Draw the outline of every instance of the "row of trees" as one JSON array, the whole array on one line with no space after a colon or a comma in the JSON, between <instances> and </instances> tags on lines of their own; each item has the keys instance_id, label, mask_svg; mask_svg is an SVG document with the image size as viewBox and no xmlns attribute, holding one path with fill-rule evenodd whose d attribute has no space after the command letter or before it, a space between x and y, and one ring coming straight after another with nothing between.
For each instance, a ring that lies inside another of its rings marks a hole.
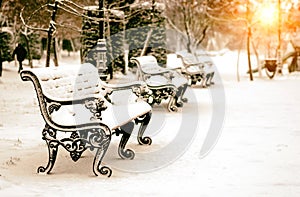
<instances>
[{"instance_id":1,"label":"row of trees","mask_svg":"<svg viewBox=\"0 0 300 197\"><path fill-rule=\"evenodd\" d=\"M273 11L265 8L276 8L279 1L282 14L281 26L283 33L289 33L300 25L299 10L300 4L296 3L298 1L286 0L277 1L277 0L226 0L206 0L202 1L192 0L164 0L166 7L167 7L166 12L169 24L175 29L190 37L189 40L196 45L207 43L207 40L217 32L222 34L224 39L228 42L227 38L231 39L235 37L239 40L247 35L247 26L251 27L253 39L257 40L258 36L265 36L271 33L276 33L278 27L277 18L277 9L273 16L267 16L261 12L266 11ZM230 48L235 46L229 44ZM268 32L270 30L273 32Z\"/></svg>"},{"instance_id":2,"label":"row of trees","mask_svg":"<svg viewBox=\"0 0 300 197\"><path fill-rule=\"evenodd\" d=\"M279 66L281 66L282 56L287 55L287 46L292 40L291 35L295 34L300 25L300 3L296 0L270 0L266 1L260 0L246 0L238 1L234 0L220 1L195 1L197 0L188 1L184 0L178 1L165 0L167 7L168 21L171 26L187 36L187 50L192 52L191 47L198 48L200 44L209 47L211 42L215 43L213 49L219 49L225 46L232 49L247 49L248 55L248 60L250 79L253 80L250 53L254 53L257 58L257 63L260 72L260 54L264 54L264 58L277 58Z\"/></svg>"},{"instance_id":3,"label":"row of trees","mask_svg":"<svg viewBox=\"0 0 300 197\"><path fill-rule=\"evenodd\" d=\"M243 41L247 34L252 38L251 42L257 50L261 48L265 50L265 46L259 47L259 44L267 45L263 41L269 34L273 35L279 25L275 23L265 23L261 17L262 6L279 3L277 1L271 0L267 2L262 0L181 0L145 0L127 1L123 0L115 1L104 0L104 7L108 9L122 10L127 9L124 23L128 22L128 18L135 14L130 12L130 6L135 3L136 4L148 3L152 5L159 3L164 4L164 13L166 27L173 29L183 35L186 49L192 51L200 46L209 47L213 49L220 49L226 47L236 49L245 46ZM12 27L15 43L22 35L27 43L31 34L37 34L41 37L47 37L47 32L33 30L26 27L21 20L20 15L21 11L25 22L29 26L38 27L42 29L48 29L51 18L51 12L52 8L48 4L54 4L55 0L34 0L30 1L22 0L1 0L1 25L2 29L6 26ZM56 18L56 40L61 42L58 46L62 45L62 40L67 39L71 41L80 38L82 26L82 15L71 8L71 5L80 7L96 5L101 1L89 0L84 1L76 0L69 1L65 0L66 7L59 9ZM289 0L280 0L280 8L283 14L280 26L283 34L288 33L298 27L299 23L299 17L295 17L299 11L297 1ZM73 48L80 48L75 46L77 42L72 42Z\"/></svg>"},{"instance_id":4,"label":"row of trees","mask_svg":"<svg viewBox=\"0 0 300 197\"><path fill-rule=\"evenodd\" d=\"M40 29L47 29L50 24L52 7L48 5L53 5L55 1L53 0L35 0L31 1L19 0L1 0L0 14L1 16L0 20L1 44L3 60L12 61L11 52L13 48L17 43L21 43L27 47L29 64L32 64L30 59L39 59L43 54L43 47L45 47L45 42L43 42L47 36L47 32L29 28L24 25L24 21L28 26L37 27ZM80 31L81 21L80 17L72 15L70 13L59 10L57 16L60 26L57 26L57 32L56 36L59 48L66 46L66 42L62 42L66 40L71 41L71 48L75 49L81 47L76 45L79 42L72 42L80 37ZM90 1L86 0L87 5L93 5L96 1ZM20 16L21 12L24 20L23 22ZM77 4L81 2L77 0Z\"/></svg>"}]
</instances>

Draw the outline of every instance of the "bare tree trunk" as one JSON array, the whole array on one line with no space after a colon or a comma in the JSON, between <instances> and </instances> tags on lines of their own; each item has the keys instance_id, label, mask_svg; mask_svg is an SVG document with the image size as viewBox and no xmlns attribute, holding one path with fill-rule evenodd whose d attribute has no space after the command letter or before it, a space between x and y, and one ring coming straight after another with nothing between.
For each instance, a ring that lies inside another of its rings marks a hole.
<instances>
[{"instance_id":1,"label":"bare tree trunk","mask_svg":"<svg viewBox=\"0 0 300 197\"><path fill-rule=\"evenodd\" d=\"M13 29L15 35L18 35L17 28L16 29L17 23L17 16L14 16L14 20ZM15 48L17 45L17 36L15 36L14 39L13 44ZM15 56L14 59L14 66L17 67L17 60Z\"/></svg>"},{"instance_id":2,"label":"bare tree trunk","mask_svg":"<svg viewBox=\"0 0 300 197\"><path fill-rule=\"evenodd\" d=\"M31 50L30 49L28 37L27 35L23 34L25 39L27 51L27 55L29 63L30 68L33 68L32 61Z\"/></svg>"},{"instance_id":3,"label":"bare tree trunk","mask_svg":"<svg viewBox=\"0 0 300 197\"><path fill-rule=\"evenodd\" d=\"M253 81L252 67L251 64L250 44L251 31L251 27L248 27L247 43L247 51L248 63L250 78L251 81Z\"/></svg>"},{"instance_id":4,"label":"bare tree trunk","mask_svg":"<svg viewBox=\"0 0 300 197\"><path fill-rule=\"evenodd\" d=\"M110 60L109 64L107 65L105 66L108 66L109 73L110 75L110 79L113 79L113 72L115 65L115 63L113 55L113 50L111 37L110 26L109 18L109 14L105 14L107 23L106 22L107 26L107 43L105 40L106 44L106 50L107 52L107 47L109 47L110 52L108 53ZM104 35L100 36L100 40L101 38L105 39L104 30L105 26L104 28L105 23L103 22L102 26L103 30L101 30L99 29L100 32L103 31L102 34ZM107 64L107 62L105 63ZM98 42L97 43L98 45Z\"/></svg>"},{"instance_id":5,"label":"bare tree trunk","mask_svg":"<svg viewBox=\"0 0 300 197\"><path fill-rule=\"evenodd\" d=\"M2 75L2 65L3 67L2 62L2 50L0 47L0 78ZM0 32L1 34L1 30L0 28Z\"/></svg>"},{"instance_id":6,"label":"bare tree trunk","mask_svg":"<svg viewBox=\"0 0 300 197\"><path fill-rule=\"evenodd\" d=\"M59 66L58 62L57 51L56 40L57 39L53 38L53 49L54 57L53 62L54 60L54 64L57 68Z\"/></svg>"},{"instance_id":7,"label":"bare tree trunk","mask_svg":"<svg viewBox=\"0 0 300 197\"><path fill-rule=\"evenodd\" d=\"M252 69L251 64L250 50L250 46L251 30L250 21L249 17L250 11L249 4L249 0L247 2L247 50L248 64L249 70L250 80L253 81Z\"/></svg>"},{"instance_id":8,"label":"bare tree trunk","mask_svg":"<svg viewBox=\"0 0 300 197\"><path fill-rule=\"evenodd\" d=\"M202 32L202 34L201 39L197 40L196 45L197 47L202 43L206 36L206 32L207 32L209 26L207 25L206 25Z\"/></svg>"},{"instance_id":9,"label":"bare tree trunk","mask_svg":"<svg viewBox=\"0 0 300 197\"><path fill-rule=\"evenodd\" d=\"M152 33L153 29L151 28L147 35L143 49L141 52L140 56L144 56L147 48L149 46L150 40Z\"/></svg>"},{"instance_id":10,"label":"bare tree trunk","mask_svg":"<svg viewBox=\"0 0 300 197\"><path fill-rule=\"evenodd\" d=\"M281 0L278 0L278 6L277 4L278 8L277 7L278 11L278 39L277 58L278 62L277 63L279 69L279 73L282 73L282 57L281 36L281 25L282 21L281 16Z\"/></svg>"},{"instance_id":11,"label":"bare tree trunk","mask_svg":"<svg viewBox=\"0 0 300 197\"><path fill-rule=\"evenodd\" d=\"M71 46L72 48L72 52L75 52L76 51L75 48L74 40L72 39L70 39Z\"/></svg>"},{"instance_id":12,"label":"bare tree trunk","mask_svg":"<svg viewBox=\"0 0 300 197\"><path fill-rule=\"evenodd\" d=\"M192 53L191 46L191 39L189 23L189 11L188 11L186 12L185 12L184 17L184 27L187 37L187 43L186 48L187 46L187 51L188 53ZM184 11L186 11L186 8L182 8L184 9Z\"/></svg>"},{"instance_id":13,"label":"bare tree trunk","mask_svg":"<svg viewBox=\"0 0 300 197\"><path fill-rule=\"evenodd\" d=\"M58 62L62 57L63 45L63 41L64 35L61 37L63 38L55 39L56 43L56 50Z\"/></svg>"},{"instance_id":14,"label":"bare tree trunk","mask_svg":"<svg viewBox=\"0 0 300 197\"><path fill-rule=\"evenodd\" d=\"M51 46L51 44L53 36L52 34L53 34L55 27L54 28L55 22L55 20L58 8L58 1L56 1L52 12L51 19L49 26L48 34L47 45L47 50L46 63L46 67L49 67L50 63ZM54 54L54 60L55 66L59 66L58 65L56 54L55 44L55 40L53 40Z\"/></svg>"},{"instance_id":15,"label":"bare tree trunk","mask_svg":"<svg viewBox=\"0 0 300 197\"><path fill-rule=\"evenodd\" d=\"M47 45L47 49L46 60L46 67L49 67L50 63L51 48L52 37L48 31Z\"/></svg>"},{"instance_id":16,"label":"bare tree trunk","mask_svg":"<svg viewBox=\"0 0 300 197\"><path fill-rule=\"evenodd\" d=\"M188 26L187 21L184 22L185 26L185 30L187 34L187 40L188 38L187 43L187 51L188 53L192 53L191 46L191 39L189 30Z\"/></svg>"}]
</instances>

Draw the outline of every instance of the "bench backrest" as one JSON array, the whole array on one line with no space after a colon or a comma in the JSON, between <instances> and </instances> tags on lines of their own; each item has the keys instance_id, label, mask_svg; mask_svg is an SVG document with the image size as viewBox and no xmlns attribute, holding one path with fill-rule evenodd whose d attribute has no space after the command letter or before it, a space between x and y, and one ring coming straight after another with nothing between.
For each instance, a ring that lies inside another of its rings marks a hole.
<instances>
[{"instance_id":1,"label":"bench backrest","mask_svg":"<svg viewBox=\"0 0 300 197\"><path fill-rule=\"evenodd\" d=\"M110 91L101 86L101 80L98 74L98 70L94 66L90 64L85 64L81 65L76 65L61 67L33 68L35 69L23 70L20 75L23 81L31 80L34 85L39 102L40 109L45 122L53 128L66 131L73 131L78 125L71 126L65 127L61 125L57 125L51 118L51 113L55 110L59 110L62 105L71 105L76 104L76 102L86 98L99 98L107 104L110 104L105 98L106 94Z\"/></svg>"},{"instance_id":2,"label":"bench backrest","mask_svg":"<svg viewBox=\"0 0 300 197\"><path fill-rule=\"evenodd\" d=\"M101 86L101 80L99 77L97 69L93 65L89 64L85 64L81 65L69 66L64 67L46 68L36 68L29 71L37 77L42 89L42 93L47 97L53 100L73 100L89 95L99 94L105 95L108 91Z\"/></svg>"},{"instance_id":3,"label":"bench backrest","mask_svg":"<svg viewBox=\"0 0 300 197\"><path fill-rule=\"evenodd\" d=\"M184 66L195 65L203 66L203 63L198 60L196 56L191 53L185 53L183 54L179 53L181 54L177 54L181 59L184 65Z\"/></svg>"},{"instance_id":4,"label":"bench backrest","mask_svg":"<svg viewBox=\"0 0 300 197\"><path fill-rule=\"evenodd\" d=\"M203 66L212 66L213 64L213 62L210 56L206 55L202 55L198 56L191 53L183 52L178 52L177 55L182 60L183 64L187 66L190 65L195 65L197 64Z\"/></svg>"},{"instance_id":5,"label":"bench backrest","mask_svg":"<svg viewBox=\"0 0 300 197\"><path fill-rule=\"evenodd\" d=\"M150 74L160 72L162 72L166 69L160 66L159 65L155 57L151 55L148 56L146 56L134 57L130 59L135 62L137 65L139 70L145 74Z\"/></svg>"}]
</instances>

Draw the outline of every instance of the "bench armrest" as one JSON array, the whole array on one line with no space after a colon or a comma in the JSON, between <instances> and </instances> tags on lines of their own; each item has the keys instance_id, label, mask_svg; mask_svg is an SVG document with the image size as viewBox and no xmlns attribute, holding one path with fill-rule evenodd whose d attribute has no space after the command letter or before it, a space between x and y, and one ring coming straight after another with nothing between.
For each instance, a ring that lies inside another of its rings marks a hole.
<instances>
[{"instance_id":1,"label":"bench armrest","mask_svg":"<svg viewBox=\"0 0 300 197\"><path fill-rule=\"evenodd\" d=\"M205 64L204 64L200 62L198 63L184 64L185 69L186 68L194 66L196 66L200 68L204 68Z\"/></svg>"},{"instance_id":2,"label":"bench armrest","mask_svg":"<svg viewBox=\"0 0 300 197\"><path fill-rule=\"evenodd\" d=\"M153 75L151 76L156 75L160 75L167 74L171 72L173 72L173 70L165 69L167 70L157 70L149 72L147 72L143 71L145 75Z\"/></svg>"},{"instance_id":3,"label":"bench armrest","mask_svg":"<svg viewBox=\"0 0 300 197\"><path fill-rule=\"evenodd\" d=\"M166 83L168 84L158 85L154 85L148 84L148 87L151 89L157 89L166 88L170 88L174 90L175 91L177 91L177 88L174 84L170 83Z\"/></svg>"},{"instance_id":4,"label":"bench armrest","mask_svg":"<svg viewBox=\"0 0 300 197\"><path fill-rule=\"evenodd\" d=\"M121 84L110 84L102 82L101 81L101 85L105 88L111 89L112 91L125 90L141 87L146 86L146 83L142 81L134 81L136 82L132 82Z\"/></svg>"}]
</instances>

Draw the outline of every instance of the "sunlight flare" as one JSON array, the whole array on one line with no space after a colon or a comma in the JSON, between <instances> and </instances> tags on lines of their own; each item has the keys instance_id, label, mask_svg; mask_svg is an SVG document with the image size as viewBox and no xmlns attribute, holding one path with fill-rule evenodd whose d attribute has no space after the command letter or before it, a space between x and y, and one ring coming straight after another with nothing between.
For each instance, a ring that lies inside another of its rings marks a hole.
<instances>
[{"instance_id":1,"label":"sunlight flare","mask_svg":"<svg viewBox=\"0 0 300 197\"><path fill-rule=\"evenodd\" d=\"M269 25L275 24L277 20L278 15L278 11L275 5L269 4L270 5L265 5L261 7L260 12L259 18L262 24Z\"/></svg>"}]
</instances>

